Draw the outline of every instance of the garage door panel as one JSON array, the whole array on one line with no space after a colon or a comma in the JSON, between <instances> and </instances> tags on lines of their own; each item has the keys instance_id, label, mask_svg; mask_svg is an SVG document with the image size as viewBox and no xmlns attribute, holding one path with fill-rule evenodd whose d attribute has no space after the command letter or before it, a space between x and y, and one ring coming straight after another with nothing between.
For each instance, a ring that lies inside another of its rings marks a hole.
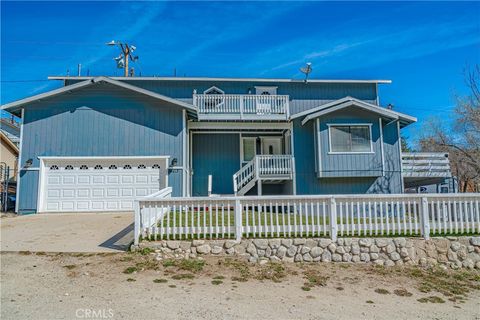
<instances>
[{"instance_id":1,"label":"garage door panel","mask_svg":"<svg viewBox=\"0 0 480 320\"><path fill-rule=\"evenodd\" d=\"M59 185L60 183L60 177L58 176L49 176L47 182L50 185Z\"/></svg>"},{"instance_id":2,"label":"garage door panel","mask_svg":"<svg viewBox=\"0 0 480 320\"><path fill-rule=\"evenodd\" d=\"M112 175L110 176L111 175L107 176L106 183L111 184L118 184L120 180L120 177L117 175Z\"/></svg>"},{"instance_id":3,"label":"garage door panel","mask_svg":"<svg viewBox=\"0 0 480 320\"><path fill-rule=\"evenodd\" d=\"M137 175L135 178L135 182L138 183L144 184L148 183L148 177L149 179L148 175L143 175L143 174L141 175Z\"/></svg>"},{"instance_id":4,"label":"garage door panel","mask_svg":"<svg viewBox=\"0 0 480 320\"><path fill-rule=\"evenodd\" d=\"M93 184L103 184L105 183L105 179L104 176L93 176L92 179Z\"/></svg>"},{"instance_id":5,"label":"garage door panel","mask_svg":"<svg viewBox=\"0 0 480 320\"><path fill-rule=\"evenodd\" d=\"M59 198L61 193L61 190L59 189L49 189L47 192L47 196L50 198Z\"/></svg>"},{"instance_id":6,"label":"garage door panel","mask_svg":"<svg viewBox=\"0 0 480 320\"><path fill-rule=\"evenodd\" d=\"M113 189L107 189L107 197L118 197L119 195L119 189L115 189L117 188Z\"/></svg>"},{"instance_id":7,"label":"garage door panel","mask_svg":"<svg viewBox=\"0 0 480 320\"><path fill-rule=\"evenodd\" d=\"M74 201L62 201L60 206L62 211L73 211L75 209L75 205Z\"/></svg>"},{"instance_id":8,"label":"garage door panel","mask_svg":"<svg viewBox=\"0 0 480 320\"><path fill-rule=\"evenodd\" d=\"M71 198L75 197L75 190L71 189L63 189L62 192L62 197L64 198L68 197Z\"/></svg>"},{"instance_id":9,"label":"garage door panel","mask_svg":"<svg viewBox=\"0 0 480 320\"><path fill-rule=\"evenodd\" d=\"M77 210L80 211L87 211L89 210L89 206L90 202L88 201L77 201Z\"/></svg>"},{"instance_id":10,"label":"garage door panel","mask_svg":"<svg viewBox=\"0 0 480 320\"><path fill-rule=\"evenodd\" d=\"M102 197L103 199L104 195L104 190L102 189L92 189L92 197L99 198L97 197Z\"/></svg>"},{"instance_id":11,"label":"garage door panel","mask_svg":"<svg viewBox=\"0 0 480 320\"><path fill-rule=\"evenodd\" d=\"M98 160L93 158L77 159L69 159L65 158L60 160L52 159L45 160L46 169L41 193L42 198L40 211L76 211L80 212L97 211L133 210L136 197L143 197L158 191L160 186L159 180L164 182L166 171L159 168L166 168L166 159L143 159L111 158Z\"/></svg>"},{"instance_id":12,"label":"garage door panel","mask_svg":"<svg viewBox=\"0 0 480 320\"><path fill-rule=\"evenodd\" d=\"M90 176L88 175L79 175L78 178L78 183L81 184L90 184Z\"/></svg>"},{"instance_id":13,"label":"garage door panel","mask_svg":"<svg viewBox=\"0 0 480 320\"><path fill-rule=\"evenodd\" d=\"M75 184L75 176L70 176L70 175L68 176L63 176L62 179L62 184L65 185L71 184Z\"/></svg>"},{"instance_id":14,"label":"garage door panel","mask_svg":"<svg viewBox=\"0 0 480 320\"><path fill-rule=\"evenodd\" d=\"M121 177L123 185L124 184L129 184L134 182L134 178L133 175L126 175Z\"/></svg>"},{"instance_id":15,"label":"garage door panel","mask_svg":"<svg viewBox=\"0 0 480 320\"><path fill-rule=\"evenodd\" d=\"M90 197L90 189L78 189L77 192L77 197L82 198Z\"/></svg>"}]
</instances>

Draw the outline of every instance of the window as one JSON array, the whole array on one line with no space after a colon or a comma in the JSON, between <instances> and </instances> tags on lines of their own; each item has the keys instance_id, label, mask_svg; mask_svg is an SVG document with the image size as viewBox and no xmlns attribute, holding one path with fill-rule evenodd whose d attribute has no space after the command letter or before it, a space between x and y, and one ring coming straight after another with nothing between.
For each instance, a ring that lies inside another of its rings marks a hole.
<instances>
[{"instance_id":1,"label":"window","mask_svg":"<svg viewBox=\"0 0 480 320\"><path fill-rule=\"evenodd\" d=\"M259 95L276 95L277 93L277 87L256 86L255 86L256 94Z\"/></svg>"},{"instance_id":2,"label":"window","mask_svg":"<svg viewBox=\"0 0 480 320\"><path fill-rule=\"evenodd\" d=\"M86 165L81 165L80 168L80 170L88 170L88 166Z\"/></svg>"},{"instance_id":3,"label":"window","mask_svg":"<svg viewBox=\"0 0 480 320\"><path fill-rule=\"evenodd\" d=\"M329 125L330 147L330 152L337 153L367 153L372 152L371 135L371 125Z\"/></svg>"},{"instance_id":4,"label":"window","mask_svg":"<svg viewBox=\"0 0 480 320\"><path fill-rule=\"evenodd\" d=\"M242 161L245 162L252 160L256 154L256 138L252 137L253 138L242 138L242 144L243 148Z\"/></svg>"},{"instance_id":5,"label":"window","mask_svg":"<svg viewBox=\"0 0 480 320\"><path fill-rule=\"evenodd\" d=\"M94 170L100 170L104 168L100 165L96 165L94 168Z\"/></svg>"},{"instance_id":6,"label":"window","mask_svg":"<svg viewBox=\"0 0 480 320\"><path fill-rule=\"evenodd\" d=\"M65 170L73 170L73 166L71 165L67 165L65 168Z\"/></svg>"},{"instance_id":7,"label":"window","mask_svg":"<svg viewBox=\"0 0 480 320\"><path fill-rule=\"evenodd\" d=\"M50 168L50 170L59 170L58 166L56 165L52 165Z\"/></svg>"},{"instance_id":8,"label":"window","mask_svg":"<svg viewBox=\"0 0 480 320\"><path fill-rule=\"evenodd\" d=\"M109 166L110 171L111 170L113 170L117 169L117 166L113 164Z\"/></svg>"},{"instance_id":9,"label":"window","mask_svg":"<svg viewBox=\"0 0 480 320\"><path fill-rule=\"evenodd\" d=\"M146 169L146 166L142 164L141 163L138 167L138 169Z\"/></svg>"},{"instance_id":10,"label":"window","mask_svg":"<svg viewBox=\"0 0 480 320\"><path fill-rule=\"evenodd\" d=\"M214 86L204 91L205 99L205 108L209 110L212 110L216 108L222 107L224 103L224 91Z\"/></svg>"}]
</instances>

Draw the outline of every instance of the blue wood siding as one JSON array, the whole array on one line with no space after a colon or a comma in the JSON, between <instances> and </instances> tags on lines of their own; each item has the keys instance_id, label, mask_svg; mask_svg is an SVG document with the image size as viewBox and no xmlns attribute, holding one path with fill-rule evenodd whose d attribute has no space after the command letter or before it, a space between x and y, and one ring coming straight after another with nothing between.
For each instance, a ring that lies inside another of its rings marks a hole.
<instances>
[{"instance_id":1,"label":"blue wood siding","mask_svg":"<svg viewBox=\"0 0 480 320\"><path fill-rule=\"evenodd\" d=\"M302 127L301 120L294 120L294 144L296 168L296 184L297 194L346 194L361 193L402 193L402 180L400 162L399 142L396 122L388 124L383 123L384 148L385 164L385 172L383 176L376 177L374 176L345 176L345 172L351 165L354 168L363 168L357 165L353 162L362 160L356 160L353 154L352 159L348 159L336 162L323 159L321 160L327 162L331 172L328 177L318 178L315 166L315 156L314 121L310 121ZM375 172L381 163L380 146L373 156L371 164L364 164L367 169L372 168L372 164ZM328 151L328 145L322 144L322 154ZM336 120L332 114L332 118L326 122ZM378 117L375 122L378 129ZM352 117L350 121L356 121ZM359 120L365 121L365 117ZM337 171L338 175L334 176Z\"/></svg>"},{"instance_id":2,"label":"blue wood siding","mask_svg":"<svg viewBox=\"0 0 480 320\"><path fill-rule=\"evenodd\" d=\"M176 106L166 104L155 99L107 84L102 84L97 86L84 88L71 93L28 105L25 109L24 120L22 152L22 162L32 158L34 168L39 166L38 156L154 156L167 155L178 160L177 166L183 166L183 141L182 137L183 123L182 109ZM25 190L32 190L33 186L28 185L34 183L36 188L36 180L21 178L20 207L29 206L36 201L36 191L32 194ZM176 173L170 178L174 196L182 196L182 183L181 174Z\"/></svg>"},{"instance_id":3,"label":"blue wood siding","mask_svg":"<svg viewBox=\"0 0 480 320\"><path fill-rule=\"evenodd\" d=\"M20 183L18 192L21 196L21 200L19 204L18 210L20 214L32 213L36 212L37 204L38 191L37 186L38 186L39 170L20 170Z\"/></svg>"},{"instance_id":4,"label":"blue wood siding","mask_svg":"<svg viewBox=\"0 0 480 320\"><path fill-rule=\"evenodd\" d=\"M321 161L319 161L319 177L377 177L382 175L381 142L378 115L372 113L359 111L353 108L348 108L341 111L330 114L319 119L320 128L320 150ZM360 124L371 124L371 134L373 153L357 154L331 154L329 143L329 131L328 124Z\"/></svg>"},{"instance_id":5,"label":"blue wood siding","mask_svg":"<svg viewBox=\"0 0 480 320\"><path fill-rule=\"evenodd\" d=\"M212 192L216 194L233 194L233 174L239 170L240 166L240 149L239 134L220 134L198 133L192 135L192 167L193 171L192 182L192 196L203 196L207 195L208 175L212 175Z\"/></svg>"},{"instance_id":6,"label":"blue wood siding","mask_svg":"<svg viewBox=\"0 0 480 320\"><path fill-rule=\"evenodd\" d=\"M246 94L250 93L255 94L255 86L273 86L277 87L277 95L290 95L290 112L292 115L318 106L328 102L349 96L371 103L376 104L377 92L375 83L318 83L298 81L286 82L278 82L228 81L186 81L182 80L176 81L171 80L167 81L163 80L122 80L125 82L155 92L190 103L192 103L193 91L196 89L199 94L213 86L220 88L227 94ZM69 80L66 84L71 84L78 81Z\"/></svg>"}]
</instances>

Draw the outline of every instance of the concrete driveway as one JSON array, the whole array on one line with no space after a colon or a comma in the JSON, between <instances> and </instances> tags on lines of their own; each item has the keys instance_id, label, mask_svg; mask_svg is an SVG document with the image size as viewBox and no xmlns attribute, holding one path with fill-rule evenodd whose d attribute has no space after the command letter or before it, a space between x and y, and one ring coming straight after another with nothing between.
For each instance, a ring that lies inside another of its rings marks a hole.
<instances>
[{"instance_id":1,"label":"concrete driveway","mask_svg":"<svg viewBox=\"0 0 480 320\"><path fill-rule=\"evenodd\" d=\"M21 216L5 216L0 219L0 245L1 251L62 252L107 252L124 251L133 240L133 212L123 213L83 213L49 214L36 214Z\"/></svg>"}]
</instances>

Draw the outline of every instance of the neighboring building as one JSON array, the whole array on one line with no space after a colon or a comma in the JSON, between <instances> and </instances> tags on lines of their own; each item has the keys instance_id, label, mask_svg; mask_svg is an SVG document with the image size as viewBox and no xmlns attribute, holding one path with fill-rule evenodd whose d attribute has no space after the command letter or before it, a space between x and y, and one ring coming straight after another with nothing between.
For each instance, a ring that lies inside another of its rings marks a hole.
<instances>
[{"instance_id":1,"label":"neighboring building","mask_svg":"<svg viewBox=\"0 0 480 320\"><path fill-rule=\"evenodd\" d=\"M0 138L1 142L0 151L0 182L4 182L7 176L9 181L16 180L16 177L18 169L18 162L19 150L17 145L10 140L4 132L0 131ZM8 169L8 173L4 170Z\"/></svg>"},{"instance_id":2,"label":"neighboring building","mask_svg":"<svg viewBox=\"0 0 480 320\"><path fill-rule=\"evenodd\" d=\"M23 118L18 212L131 210L135 197L146 196L167 185L173 187L173 196L207 196L208 175L212 176L212 193L220 195L285 194L403 193L404 181L415 178L402 176L402 157L400 142L400 129L414 122L416 118L379 106L378 86L391 81L379 80L312 80L270 79L121 77L50 77L64 82L65 87L7 104L1 107Z\"/></svg>"},{"instance_id":3,"label":"neighboring building","mask_svg":"<svg viewBox=\"0 0 480 320\"><path fill-rule=\"evenodd\" d=\"M8 176L8 180L16 180L17 171L18 167L19 145L20 139L20 127L19 123L15 121L13 116L7 118L2 116L0 119L0 137L1 141L0 154L0 169L1 173L0 182L4 182L5 178ZM7 167L9 170L8 175L7 175L5 170Z\"/></svg>"}]
</instances>

